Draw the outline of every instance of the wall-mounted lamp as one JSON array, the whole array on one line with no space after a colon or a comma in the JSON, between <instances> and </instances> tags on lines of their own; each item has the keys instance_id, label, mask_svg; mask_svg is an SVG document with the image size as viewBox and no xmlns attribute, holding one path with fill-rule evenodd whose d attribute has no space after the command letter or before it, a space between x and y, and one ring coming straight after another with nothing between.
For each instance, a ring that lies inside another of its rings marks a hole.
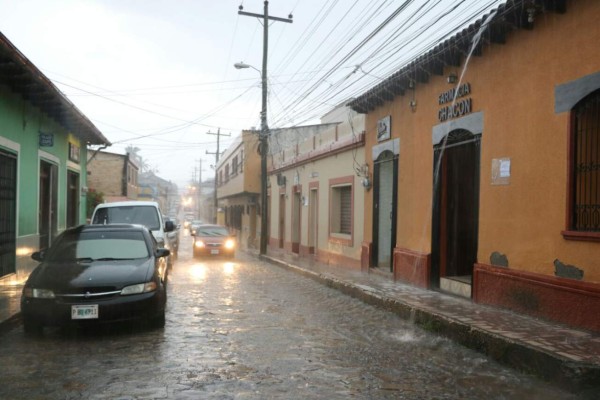
<instances>
[{"instance_id":1,"label":"wall-mounted lamp","mask_svg":"<svg viewBox=\"0 0 600 400\"><path fill-rule=\"evenodd\" d=\"M450 73L447 77L447 82L450 84L455 84L458 80L458 78L456 74L454 73Z\"/></svg>"},{"instance_id":2,"label":"wall-mounted lamp","mask_svg":"<svg viewBox=\"0 0 600 400\"><path fill-rule=\"evenodd\" d=\"M416 110L417 104L416 99L415 101L414 99L409 102L409 106L410 106L412 111L415 112Z\"/></svg>"},{"instance_id":3,"label":"wall-mounted lamp","mask_svg":"<svg viewBox=\"0 0 600 400\"><path fill-rule=\"evenodd\" d=\"M370 177L365 177L362 181L362 186L368 191L371 187L371 182L369 178Z\"/></svg>"}]
</instances>

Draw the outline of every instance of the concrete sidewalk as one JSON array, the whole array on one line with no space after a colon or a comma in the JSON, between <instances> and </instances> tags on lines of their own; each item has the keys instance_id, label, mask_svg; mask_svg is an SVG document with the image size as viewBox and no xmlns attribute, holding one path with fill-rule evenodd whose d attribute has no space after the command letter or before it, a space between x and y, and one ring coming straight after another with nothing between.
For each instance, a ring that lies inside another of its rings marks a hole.
<instances>
[{"instance_id":1,"label":"concrete sidewalk","mask_svg":"<svg viewBox=\"0 0 600 400\"><path fill-rule=\"evenodd\" d=\"M0 334L6 330L11 328L19 323L20 319L20 299L23 286L21 285L5 284L7 285L0 285Z\"/></svg>"},{"instance_id":2,"label":"concrete sidewalk","mask_svg":"<svg viewBox=\"0 0 600 400\"><path fill-rule=\"evenodd\" d=\"M270 252L261 259L308 277L375 306L391 311L424 329L449 338L465 346L487 355L500 363L524 372L533 374L570 391L584 393L591 398L600 398L600 335L563 326L487 306L475 304L469 300L438 292L421 289L394 281L389 277L325 265L294 255Z\"/></svg>"}]
</instances>

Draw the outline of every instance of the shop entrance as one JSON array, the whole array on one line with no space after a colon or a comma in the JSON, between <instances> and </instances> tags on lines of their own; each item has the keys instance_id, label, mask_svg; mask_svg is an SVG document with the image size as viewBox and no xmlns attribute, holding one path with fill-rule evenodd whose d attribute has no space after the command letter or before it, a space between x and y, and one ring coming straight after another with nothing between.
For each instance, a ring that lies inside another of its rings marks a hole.
<instances>
[{"instance_id":1,"label":"shop entrance","mask_svg":"<svg viewBox=\"0 0 600 400\"><path fill-rule=\"evenodd\" d=\"M432 286L465 297L471 297L472 276L474 263L477 261L479 202L480 162L480 136L463 129L451 131L446 140L434 147L434 195L432 229Z\"/></svg>"}]
</instances>

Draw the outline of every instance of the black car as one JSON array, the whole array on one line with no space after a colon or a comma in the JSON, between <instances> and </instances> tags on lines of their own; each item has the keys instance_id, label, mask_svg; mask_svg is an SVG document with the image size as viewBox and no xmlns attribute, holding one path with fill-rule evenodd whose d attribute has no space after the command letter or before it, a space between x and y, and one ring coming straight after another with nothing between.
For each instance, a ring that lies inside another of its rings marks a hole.
<instances>
[{"instance_id":1,"label":"black car","mask_svg":"<svg viewBox=\"0 0 600 400\"><path fill-rule=\"evenodd\" d=\"M21 309L25 333L41 333L44 326L58 326L72 323L87 324L133 320L149 321L156 326L164 326L165 320L167 266L165 257L169 255L169 250L158 247L156 241L148 229L140 225L116 224L112 225L84 225L66 230L60 234L49 249L33 253L31 258L41 262L30 275L23 289L21 300Z\"/></svg>"}]
</instances>

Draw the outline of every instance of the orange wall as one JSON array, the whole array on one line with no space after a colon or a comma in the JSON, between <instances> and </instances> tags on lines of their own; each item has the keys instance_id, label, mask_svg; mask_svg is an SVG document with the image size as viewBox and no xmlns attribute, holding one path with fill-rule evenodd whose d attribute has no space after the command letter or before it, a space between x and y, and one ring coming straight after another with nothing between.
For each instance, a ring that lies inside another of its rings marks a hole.
<instances>
[{"instance_id":1,"label":"orange wall","mask_svg":"<svg viewBox=\"0 0 600 400\"><path fill-rule=\"evenodd\" d=\"M600 2L591 0L569 2L566 15L551 13L538 17L533 30L518 30L507 34L507 43L484 46L482 57L473 57L470 61L463 82L470 82L473 112L483 112L483 125L481 163L479 241L478 262L488 263L491 252L497 251L507 255L510 268L550 275L554 274L553 261L557 259L584 270L584 281L600 282L600 243L568 241L562 237L561 230L565 229L566 201L568 113L554 114L554 86L600 71L600 54L598 50ZM387 115L392 115L392 138L400 138L397 239L397 247L423 252L431 252L431 206L433 166L432 127L438 124L438 96L452 87L440 76L432 76L428 84L418 84L415 93L418 108L413 113L408 104L413 95L409 92L367 114L366 125L367 136L366 151L368 162L372 167L371 150L374 144L377 120ZM496 186L491 184L491 159L504 157L511 158L510 185ZM367 216L365 223L365 241L371 240L372 216ZM372 210L372 190L366 194L366 210ZM461 72L458 68L446 72Z\"/></svg>"}]
</instances>

